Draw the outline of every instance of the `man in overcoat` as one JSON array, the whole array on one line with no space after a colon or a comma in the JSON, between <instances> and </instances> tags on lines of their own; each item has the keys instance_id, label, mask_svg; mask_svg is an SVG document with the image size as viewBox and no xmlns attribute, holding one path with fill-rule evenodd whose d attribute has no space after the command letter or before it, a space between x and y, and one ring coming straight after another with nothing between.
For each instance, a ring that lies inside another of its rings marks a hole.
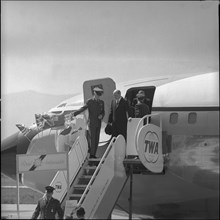
<instances>
[{"instance_id":1,"label":"man in overcoat","mask_svg":"<svg viewBox=\"0 0 220 220\"><path fill-rule=\"evenodd\" d=\"M109 117L108 123L112 124L112 137L116 137L120 134L124 136L124 137L126 141L127 135L127 123L129 115L128 114L128 104L126 100L121 96L121 91L117 89L113 92L114 99L112 101L111 105L111 109Z\"/></svg>"}]
</instances>

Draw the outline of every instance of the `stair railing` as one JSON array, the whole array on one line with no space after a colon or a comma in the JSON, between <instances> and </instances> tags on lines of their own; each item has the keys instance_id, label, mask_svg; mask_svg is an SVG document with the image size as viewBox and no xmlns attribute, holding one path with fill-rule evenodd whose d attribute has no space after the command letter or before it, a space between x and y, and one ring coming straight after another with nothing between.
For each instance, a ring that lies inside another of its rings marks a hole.
<instances>
[{"instance_id":1,"label":"stair railing","mask_svg":"<svg viewBox=\"0 0 220 220\"><path fill-rule=\"evenodd\" d=\"M89 182L87 185L86 190L85 188L84 192L81 197L77 205L78 208L81 205L85 198L88 191L89 191L92 184L95 179L96 176L100 170L103 162L105 161L105 159L108 155L108 154L110 151L112 147L114 142L115 142L116 138L117 137L113 137L106 150L99 163Z\"/></svg>"},{"instance_id":2,"label":"stair railing","mask_svg":"<svg viewBox=\"0 0 220 220\"><path fill-rule=\"evenodd\" d=\"M71 150L68 152L69 162L69 170L71 167L72 171L73 172L69 172L70 174L69 179L69 183L65 183L70 185L69 186L71 185L84 161L85 161L87 153L87 149L81 149L85 146L81 146L80 141L79 143L80 135L75 141L72 146ZM58 171L51 182L51 185L53 185L60 179L66 178L64 179L67 180L67 172L65 171ZM67 186L64 191L57 194L55 190L54 193L55 198L61 201L62 201L67 193ZM77 162L70 159L72 155L75 155L77 160ZM71 164L75 162L75 165ZM80 152L81 156L78 155Z\"/></svg>"},{"instance_id":3,"label":"stair railing","mask_svg":"<svg viewBox=\"0 0 220 220\"><path fill-rule=\"evenodd\" d=\"M154 117L155 116L159 117L159 123L160 121L159 126L160 128L162 125L162 123L161 118L159 114L148 114L150 115L146 115L142 117L138 123L135 133L135 139L136 149L138 145L138 141L137 139L138 133L140 129L141 123L143 123L144 119L147 118L147 122L146 125L150 123L150 121L149 121L152 116Z\"/></svg>"}]
</instances>

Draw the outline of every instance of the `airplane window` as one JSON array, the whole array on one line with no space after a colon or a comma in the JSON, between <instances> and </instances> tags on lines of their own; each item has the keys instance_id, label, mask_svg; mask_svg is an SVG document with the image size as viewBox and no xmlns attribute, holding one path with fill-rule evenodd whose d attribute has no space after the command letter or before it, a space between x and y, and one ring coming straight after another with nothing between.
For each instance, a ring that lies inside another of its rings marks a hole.
<instances>
[{"instance_id":1,"label":"airplane window","mask_svg":"<svg viewBox=\"0 0 220 220\"><path fill-rule=\"evenodd\" d=\"M189 112L188 119L188 123L191 124L195 124L197 120L197 114L195 112L191 112L190 114Z\"/></svg>"},{"instance_id":2,"label":"airplane window","mask_svg":"<svg viewBox=\"0 0 220 220\"><path fill-rule=\"evenodd\" d=\"M171 113L170 116L170 123L172 124L176 124L178 121L178 113Z\"/></svg>"}]
</instances>

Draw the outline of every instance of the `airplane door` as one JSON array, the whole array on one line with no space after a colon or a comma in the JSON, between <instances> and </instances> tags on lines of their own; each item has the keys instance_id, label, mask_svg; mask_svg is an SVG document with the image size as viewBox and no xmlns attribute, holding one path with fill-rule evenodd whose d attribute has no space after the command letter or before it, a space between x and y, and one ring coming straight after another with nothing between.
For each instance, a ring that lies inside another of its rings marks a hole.
<instances>
[{"instance_id":1,"label":"airplane door","mask_svg":"<svg viewBox=\"0 0 220 220\"><path fill-rule=\"evenodd\" d=\"M155 86L144 86L140 87L133 87L128 89L125 96L128 101L130 105L130 107L134 108L134 102L133 102L136 97L137 93L141 90L144 91L146 100L146 104L149 106L150 112L151 113L152 106L153 100L154 95L156 88Z\"/></svg>"},{"instance_id":2,"label":"airplane door","mask_svg":"<svg viewBox=\"0 0 220 220\"><path fill-rule=\"evenodd\" d=\"M140 118L134 118L135 116L135 104L134 100L136 99L136 95L140 90L144 91L146 100L148 102L146 103L148 106L151 114L153 99L156 87L154 86L147 86L145 87L133 87L128 89L125 96L129 103L129 114L133 119L130 121L128 121L127 132L127 153L126 151L127 156L130 155L134 156L138 156L138 153L136 149L135 145L136 139L135 141L136 132L135 134L137 126L140 120Z\"/></svg>"},{"instance_id":3,"label":"airplane door","mask_svg":"<svg viewBox=\"0 0 220 220\"><path fill-rule=\"evenodd\" d=\"M99 98L104 101L105 105L105 115L103 120L106 124L108 122L108 118L110 113L111 102L113 98L113 92L116 88L116 85L114 81L110 78L100 78L102 79L89 80L84 82L83 86L84 98L84 104L89 98L93 97L93 88L98 87L104 90L104 94Z\"/></svg>"}]
</instances>

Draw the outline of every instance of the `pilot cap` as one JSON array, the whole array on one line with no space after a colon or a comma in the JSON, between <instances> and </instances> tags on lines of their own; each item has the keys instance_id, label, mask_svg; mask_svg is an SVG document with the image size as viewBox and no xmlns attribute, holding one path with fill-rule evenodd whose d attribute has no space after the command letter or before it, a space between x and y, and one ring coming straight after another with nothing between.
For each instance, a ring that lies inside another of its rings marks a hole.
<instances>
[{"instance_id":1,"label":"pilot cap","mask_svg":"<svg viewBox=\"0 0 220 220\"><path fill-rule=\"evenodd\" d=\"M96 87L92 90L98 92L103 92L103 89L99 88L100 87Z\"/></svg>"},{"instance_id":2,"label":"pilot cap","mask_svg":"<svg viewBox=\"0 0 220 220\"><path fill-rule=\"evenodd\" d=\"M50 186L46 186L45 188L48 193L52 193L55 189L54 187Z\"/></svg>"}]
</instances>

